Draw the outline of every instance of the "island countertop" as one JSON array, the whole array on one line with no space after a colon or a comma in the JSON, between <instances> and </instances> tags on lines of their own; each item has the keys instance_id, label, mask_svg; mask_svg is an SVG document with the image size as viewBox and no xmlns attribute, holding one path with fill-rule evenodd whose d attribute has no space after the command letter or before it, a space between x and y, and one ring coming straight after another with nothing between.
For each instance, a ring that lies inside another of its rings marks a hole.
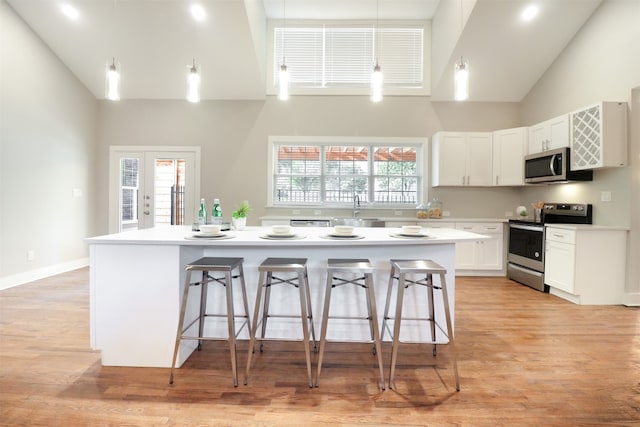
<instances>
[{"instance_id":1,"label":"island countertop","mask_svg":"<svg viewBox=\"0 0 640 427\"><path fill-rule=\"evenodd\" d=\"M229 238L195 238L190 226L164 226L93 237L86 239L88 244L119 244L134 245L138 244L153 245L216 246L318 246L332 246L346 244L354 246L381 245L405 245L453 243L466 240L476 240L489 237L452 228L436 228L424 227L422 233L428 237L419 238L400 236L401 229L390 227L356 228L353 234L364 237L359 239L347 238L328 238L333 229L329 227L309 227L291 228L298 238L267 239L272 227L260 227L252 226L240 231L228 231L222 232Z\"/></svg>"},{"instance_id":2,"label":"island countertop","mask_svg":"<svg viewBox=\"0 0 640 427\"><path fill-rule=\"evenodd\" d=\"M190 226L163 226L94 237L86 239L90 247L90 337L92 349L101 350L103 366L118 366L170 367L187 264L203 256L242 258L250 308L254 302L258 279L257 267L266 257L306 258L315 326L318 331L326 278L326 262L328 258L368 258L374 267L374 283L380 323L388 284L390 259L430 259L445 267L449 302L452 312L452 321L455 326L455 242L484 239L489 237L456 229L424 227L422 231L427 237L393 237L401 232L401 228L355 228L356 238L327 238L334 229L326 227L302 227L292 229L299 237L274 240L265 238L272 227L249 227L241 231L228 231L225 239L195 238ZM362 316L366 316L366 309L358 296L356 287L347 287L343 298L337 298L331 308ZM427 297L414 286L406 290L407 315L411 317L427 309ZM369 327L337 326L329 333L339 340L368 336ZM401 340L422 342L431 340L430 329L403 325ZM224 299L216 292L223 292L222 287L211 286L208 293L208 306L215 312L222 312ZM271 308L286 310L296 305L291 295L272 296ZM181 365L196 347L195 341L184 341L180 346L177 366ZM286 338L296 338L300 329L290 325L276 330ZM187 309L188 313L197 313L199 305L197 296L190 295ZM211 324L215 336L225 334L225 324ZM436 304L436 318L443 324L441 303ZM440 342L447 339L438 330L436 339ZM247 339L246 329L242 329L238 338ZM239 293L235 292L234 298L239 305Z\"/></svg>"}]
</instances>

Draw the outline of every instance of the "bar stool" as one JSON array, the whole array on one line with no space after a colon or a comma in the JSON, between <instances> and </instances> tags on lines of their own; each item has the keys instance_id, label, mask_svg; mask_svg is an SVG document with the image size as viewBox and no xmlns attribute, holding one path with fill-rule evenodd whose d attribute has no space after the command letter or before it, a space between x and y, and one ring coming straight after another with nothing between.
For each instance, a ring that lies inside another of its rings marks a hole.
<instances>
[{"instance_id":1,"label":"bar stool","mask_svg":"<svg viewBox=\"0 0 640 427\"><path fill-rule=\"evenodd\" d=\"M366 342L374 343L373 354L377 356L380 375L380 386L383 391L385 386L381 346L373 282L373 267L368 259L328 259L327 266L327 275L324 306L322 320L320 344L315 385L318 388L326 340L326 335L332 291L335 287L351 284L366 289L367 317L341 316L331 316L332 319L361 320L367 320L369 325L371 340ZM360 276L350 279L344 278L345 274L355 274Z\"/></svg>"},{"instance_id":2,"label":"bar stool","mask_svg":"<svg viewBox=\"0 0 640 427\"><path fill-rule=\"evenodd\" d=\"M249 372L256 339L260 341L260 351L263 351L263 341L268 340L281 340L285 341L288 339L270 338L265 338L267 322L269 318L301 318L303 336L302 340L304 344L306 359L309 387L313 387L311 367L311 360L309 342L309 328L310 328L315 352L316 343L308 281L307 264L307 258L270 258L264 260L258 268L259 274L259 280L252 327L246 369L245 386L248 382ZM278 314L269 314L269 308L271 289L273 285L284 284L295 286L299 291L300 315ZM289 278L281 278L274 275L274 273L289 273L297 276ZM259 320L261 328L260 336L256 337ZM262 316L260 316L260 309L263 305Z\"/></svg>"},{"instance_id":3,"label":"bar stool","mask_svg":"<svg viewBox=\"0 0 640 427\"><path fill-rule=\"evenodd\" d=\"M391 334L387 324L387 320L394 320L394 330L392 336L392 352L389 383L389 388L395 388L394 379L400 333L401 320L429 321L433 343L432 355L436 357L436 326L448 337L457 391L460 389L454 341L445 276L447 270L431 260L392 260L382 328L382 339L386 329ZM404 290L412 285L418 285L427 287L429 318L410 318L402 317ZM434 290L441 290L446 323L446 333L435 319L434 306ZM395 317L389 317L389 308L394 280L398 280L397 300L395 310ZM425 278L421 280L410 280L405 278L406 274L424 274ZM435 274L440 276L440 285L434 284L431 277Z\"/></svg>"},{"instance_id":4,"label":"bar stool","mask_svg":"<svg viewBox=\"0 0 640 427\"><path fill-rule=\"evenodd\" d=\"M177 330L174 352L170 376L170 384L173 384L173 376L180 343L181 340L198 340L198 350L201 350L202 340L226 340L223 338L203 337L204 324L207 317L226 317L228 326L228 339L230 350L231 366L234 386L238 385L237 373L236 342L237 336L246 324L249 329L249 335L251 333L243 267L244 258L204 257L187 264L185 284L182 299L179 324ZM224 286L226 290L226 314L207 314L207 295L209 282L216 282ZM189 290L191 286L201 286L200 308L198 317L184 327ZM245 315L235 315L234 310L234 304L232 284L232 279L240 279L244 311ZM198 337L185 335L186 331L198 321ZM192 272L202 272L201 282L191 283ZM241 318L245 319L237 333L235 326L235 318ZM225 273L222 277L212 277L209 273L218 272ZM233 270L237 270L237 274L232 276Z\"/></svg>"}]
</instances>

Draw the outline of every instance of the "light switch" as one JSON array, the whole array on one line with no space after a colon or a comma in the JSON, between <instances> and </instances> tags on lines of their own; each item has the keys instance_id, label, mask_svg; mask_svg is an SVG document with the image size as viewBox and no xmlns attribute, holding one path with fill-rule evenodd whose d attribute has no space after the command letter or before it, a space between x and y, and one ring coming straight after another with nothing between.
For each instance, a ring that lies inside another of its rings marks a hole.
<instances>
[{"instance_id":1,"label":"light switch","mask_svg":"<svg viewBox=\"0 0 640 427\"><path fill-rule=\"evenodd\" d=\"M72 192L72 196L75 198L83 197L82 196L82 190L78 188L73 188Z\"/></svg>"},{"instance_id":2,"label":"light switch","mask_svg":"<svg viewBox=\"0 0 640 427\"><path fill-rule=\"evenodd\" d=\"M611 200L611 192L609 191L602 191L601 194L601 201L604 202L610 202Z\"/></svg>"}]
</instances>

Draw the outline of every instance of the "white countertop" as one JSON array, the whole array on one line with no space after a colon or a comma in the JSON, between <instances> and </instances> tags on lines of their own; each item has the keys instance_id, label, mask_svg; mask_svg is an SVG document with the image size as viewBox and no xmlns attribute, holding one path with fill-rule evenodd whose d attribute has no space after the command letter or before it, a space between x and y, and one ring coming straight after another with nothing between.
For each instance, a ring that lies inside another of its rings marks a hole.
<instances>
[{"instance_id":1,"label":"white countertop","mask_svg":"<svg viewBox=\"0 0 640 427\"><path fill-rule=\"evenodd\" d=\"M241 231L229 231L223 232L232 238L225 239L191 239L195 233L191 231L191 226L161 226L148 229L128 231L115 234L99 236L86 239L88 244L135 244L199 246L249 246L253 247L268 246L326 246L347 245L351 246L372 245L417 245L451 243L468 240L488 239L490 237L478 234L450 228L435 228L423 227L423 232L428 238L400 238L391 236L399 233L402 229L393 227L381 228L356 228L354 233L365 237L361 239L352 239L348 238L332 239L324 238L334 229L325 227L297 227L292 229L301 239L288 239L276 240L263 238L271 231L271 227L249 227Z\"/></svg>"},{"instance_id":2,"label":"white countertop","mask_svg":"<svg viewBox=\"0 0 640 427\"><path fill-rule=\"evenodd\" d=\"M555 228L572 230L595 231L627 231L631 230L628 227L614 226L592 225L588 224L557 224L546 224L546 228Z\"/></svg>"},{"instance_id":3,"label":"white countertop","mask_svg":"<svg viewBox=\"0 0 640 427\"><path fill-rule=\"evenodd\" d=\"M359 217L365 219L372 218L387 222L412 222L414 221L422 223L455 222L497 222L504 223L508 222L509 218L467 218L445 217L438 219L419 219L415 217L405 216L401 216L385 217L373 215L368 215L365 213L361 213ZM351 217L333 216L298 215L294 216L288 215L273 215L271 216L263 216L258 219L263 220L331 220L335 218L349 218Z\"/></svg>"}]
</instances>

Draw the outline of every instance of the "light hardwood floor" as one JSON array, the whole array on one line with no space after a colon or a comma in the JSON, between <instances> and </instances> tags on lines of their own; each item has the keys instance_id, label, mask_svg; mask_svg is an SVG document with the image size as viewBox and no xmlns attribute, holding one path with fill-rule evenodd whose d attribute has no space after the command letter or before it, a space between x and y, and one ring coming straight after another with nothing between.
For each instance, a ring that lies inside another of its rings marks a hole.
<instances>
[{"instance_id":1,"label":"light hardwood floor","mask_svg":"<svg viewBox=\"0 0 640 427\"><path fill-rule=\"evenodd\" d=\"M456 394L446 346L442 346L434 360L427 345L401 345L396 376L397 390L378 391L376 380L376 363L368 345L327 343L320 388L310 389L306 383L303 352L299 343L266 343L265 352L255 357L249 386L232 387L226 342L208 342L176 372L175 385L168 385L169 369L101 367L100 354L89 349L89 312L88 269L82 269L0 292L0 426L135 426L142 425L175 426L383 426L496 426L594 426L599 425L640 426L640 309L617 306L577 306L502 278L457 278L456 337L462 390ZM239 370L243 373L247 343L243 341L240 345ZM387 343L383 352L387 376L390 351Z\"/></svg>"}]
</instances>

